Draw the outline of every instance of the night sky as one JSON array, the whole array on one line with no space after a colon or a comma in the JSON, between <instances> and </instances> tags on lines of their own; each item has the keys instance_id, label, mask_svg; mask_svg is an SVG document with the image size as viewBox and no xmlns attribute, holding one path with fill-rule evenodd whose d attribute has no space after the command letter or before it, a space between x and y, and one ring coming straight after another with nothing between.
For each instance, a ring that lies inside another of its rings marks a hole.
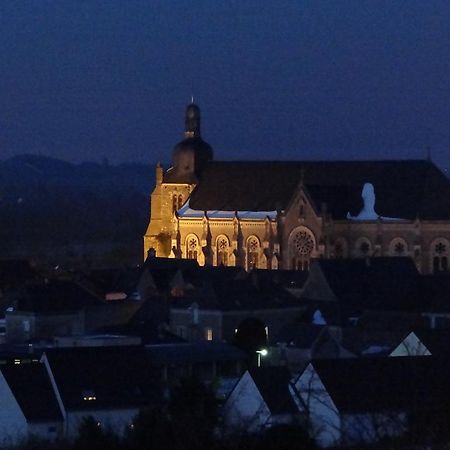
<instances>
[{"instance_id":1,"label":"night sky","mask_svg":"<svg viewBox=\"0 0 450 450\"><path fill-rule=\"evenodd\" d=\"M137 161L150 163L169 160L172 146L182 137L184 108L193 94L203 113L203 137L215 148L216 159L320 159L425 158L427 145L431 147L432 157L442 168L450 166L450 2L426 0L309 0L277 1L162 0L158 1L110 0L1 0L0 5L0 161L20 153L39 153L75 162L84 160L99 161L106 157L112 162Z\"/></svg>"}]
</instances>

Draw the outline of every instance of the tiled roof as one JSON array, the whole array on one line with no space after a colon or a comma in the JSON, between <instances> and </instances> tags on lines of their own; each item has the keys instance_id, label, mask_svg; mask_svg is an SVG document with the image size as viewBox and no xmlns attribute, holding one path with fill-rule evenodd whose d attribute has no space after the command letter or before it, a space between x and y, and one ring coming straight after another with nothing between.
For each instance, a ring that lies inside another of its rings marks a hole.
<instances>
[{"instance_id":1,"label":"tiled roof","mask_svg":"<svg viewBox=\"0 0 450 450\"><path fill-rule=\"evenodd\" d=\"M190 207L195 210L204 211L212 210L235 211L272 211L280 208L285 209L302 179L305 187L317 209L324 203L334 219L345 219L348 212L356 216L362 208L361 194L364 183L368 182L374 185L376 199L375 210L380 216L405 219L450 219L450 182L442 172L429 161L409 160L394 160L390 161L324 161L288 162L274 161L210 162L202 174L202 179L190 196Z\"/></svg>"}]
</instances>

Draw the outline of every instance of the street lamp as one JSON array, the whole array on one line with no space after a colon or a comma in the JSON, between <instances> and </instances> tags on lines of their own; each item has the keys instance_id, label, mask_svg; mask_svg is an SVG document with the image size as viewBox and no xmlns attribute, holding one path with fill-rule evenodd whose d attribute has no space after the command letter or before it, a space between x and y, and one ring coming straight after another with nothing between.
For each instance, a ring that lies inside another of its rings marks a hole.
<instances>
[{"instance_id":1,"label":"street lamp","mask_svg":"<svg viewBox=\"0 0 450 450\"><path fill-rule=\"evenodd\" d=\"M268 353L267 349L262 348L264 349L258 350L256 351L257 355L257 367L261 367L261 356L266 357Z\"/></svg>"}]
</instances>

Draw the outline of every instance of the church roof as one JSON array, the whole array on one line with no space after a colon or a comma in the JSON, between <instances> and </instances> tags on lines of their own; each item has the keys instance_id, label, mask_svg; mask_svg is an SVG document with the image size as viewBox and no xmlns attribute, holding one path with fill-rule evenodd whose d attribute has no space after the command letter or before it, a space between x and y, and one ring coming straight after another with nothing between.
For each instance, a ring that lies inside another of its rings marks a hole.
<instances>
[{"instance_id":1,"label":"church roof","mask_svg":"<svg viewBox=\"0 0 450 450\"><path fill-rule=\"evenodd\" d=\"M286 208L302 179L307 191L316 208L320 209L322 203L327 203L327 210L334 219L345 219L348 212L353 215L358 214L363 206L361 196L362 188L365 183L373 183L376 197L375 210L380 216L405 219L414 219L418 217L429 220L450 219L450 181L432 162L423 160L394 160L390 161L313 161L299 162L277 161L211 161L203 171L201 181L193 192L190 199L190 207L195 210L204 211L212 210L233 211L270 211Z\"/></svg>"}]
</instances>

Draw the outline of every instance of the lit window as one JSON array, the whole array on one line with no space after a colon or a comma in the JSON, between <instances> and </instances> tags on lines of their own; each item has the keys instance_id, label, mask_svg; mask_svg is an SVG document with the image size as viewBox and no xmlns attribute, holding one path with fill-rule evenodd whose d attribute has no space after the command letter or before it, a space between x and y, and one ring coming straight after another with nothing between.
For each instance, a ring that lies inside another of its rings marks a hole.
<instances>
[{"instance_id":1,"label":"lit window","mask_svg":"<svg viewBox=\"0 0 450 450\"><path fill-rule=\"evenodd\" d=\"M187 255L187 259L191 259L196 260L198 255L199 247L199 245L197 237L192 235L187 238L186 242L187 252L186 257Z\"/></svg>"},{"instance_id":2,"label":"lit window","mask_svg":"<svg viewBox=\"0 0 450 450\"><path fill-rule=\"evenodd\" d=\"M228 264L228 247L229 245L228 240L226 237L222 237L218 239L217 244L217 266L224 265L222 266L227 266Z\"/></svg>"},{"instance_id":3,"label":"lit window","mask_svg":"<svg viewBox=\"0 0 450 450\"><path fill-rule=\"evenodd\" d=\"M83 390L82 393L84 402L85 401L95 401L96 399L95 391L93 390Z\"/></svg>"},{"instance_id":4,"label":"lit window","mask_svg":"<svg viewBox=\"0 0 450 450\"><path fill-rule=\"evenodd\" d=\"M260 244L258 238L254 236L253 236L248 239L247 244L247 270L249 271L253 269L258 267L259 259L259 252Z\"/></svg>"},{"instance_id":5,"label":"lit window","mask_svg":"<svg viewBox=\"0 0 450 450\"><path fill-rule=\"evenodd\" d=\"M205 331L205 336L207 341L212 341L213 339L213 329L211 328L206 328Z\"/></svg>"}]
</instances>

